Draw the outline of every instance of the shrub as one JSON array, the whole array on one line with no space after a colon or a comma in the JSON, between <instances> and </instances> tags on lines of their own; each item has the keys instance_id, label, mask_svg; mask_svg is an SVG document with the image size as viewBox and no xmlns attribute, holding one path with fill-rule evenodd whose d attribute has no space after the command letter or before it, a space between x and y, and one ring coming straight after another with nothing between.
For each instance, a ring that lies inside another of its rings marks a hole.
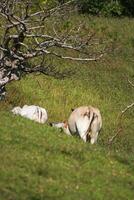
<instances>
[{"instance_id":1,"label":"shrub","mask_svg":"<svg viewBox=\"0 0 134 200\"><path fill-rule=\"evenodd\" d=\"M126 15L130 16L134 16L134 0L120 0L121 5L124 7L123 14Z\"/></svg>"},{"instance_id":2,"label":"shrub","mask_svg":"<svg viewBox=\"0 0 134 200\"><path fill-rule=\"evenodd\" d=\"M110 16L108 15L115 16L126 15L130 16L134 16L134 0L76 0L76 3L78 7L78 10L82 13L87 13L95 15L101 15Z\"/></svg>"},{"instance_id":3,"label":"shrub","mask_svg":"<svg viewBox=\"0 0 134 200\"><path fill-rule=\"evenodd\" d=\"M108 16L106 15L118 16L122 15L124 7L123 9L123 7L120 3L119 1L111 1L105 4L103 4L103 7L101 11L102 14Z\"/></svg>"},{"instance_id":4,"label":"shrub","mask_svg":"<svg viewBox=\"0 0 134 200\"><path fill-rule=\"evenodd\" d=\"M76 0L76 3L78 7L78 10L82 13L90 13L94 15L99 14L103 7L105 0Z\"/></svg>"}]
</instances>

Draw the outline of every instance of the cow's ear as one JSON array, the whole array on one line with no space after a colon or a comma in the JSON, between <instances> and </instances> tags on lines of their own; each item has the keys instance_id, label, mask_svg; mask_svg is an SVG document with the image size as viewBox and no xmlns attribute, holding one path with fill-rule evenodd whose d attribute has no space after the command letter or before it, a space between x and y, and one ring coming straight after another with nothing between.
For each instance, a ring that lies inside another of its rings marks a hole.
<instances>
[{"instance_id":1,"label":"cow's ear","mask_svg":"<svg viewBox=\"0 0 134 200\"><path fill-rule=\"evenodd\" d=\"M52 127L53 125L54 124L50 122L49 125L50 126Z\"/></svg>"},{"instance_id":2,"label":"cow's ear","mask_svg":"<svg viewBox=\"0 0 134 200\"><path fill-rule=\"evenodd\" d=\"M64 128L67 128L68 124L68 122L66 121L64 121Z\"/></svg>"},{"instance_id":3,"label":"cow's ear","mask_svg":"<svg viewBox=\"0 0 134 200\"><path fill-rule=\"evenodd\" d=\"M75 109L73 108L71 108L72 113Z\"/></svg>"}]
</instances>

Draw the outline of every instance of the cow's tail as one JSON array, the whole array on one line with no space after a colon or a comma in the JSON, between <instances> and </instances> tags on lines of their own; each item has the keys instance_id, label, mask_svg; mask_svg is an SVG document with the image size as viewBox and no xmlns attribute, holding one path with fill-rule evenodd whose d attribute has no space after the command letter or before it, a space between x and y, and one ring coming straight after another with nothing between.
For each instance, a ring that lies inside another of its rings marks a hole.
<instances>
[{"instance_id":1,"label":"cow's tail","mask_svg":"<svg viewBox=\"0 0 134 200\"><path fill-rule=\"evenodd\" d=\"M87 130L86 133L85 133L87 138L90 137L91 131L91 127L93 120L94 122L95 115L94 110L93 112L92 108L88 108L90 109L85 113L85 117L86 115L89 119L89 125Z\"/></svg>"},{"instance_id":2,"label":"cow's tail","mask_svg":"<svg viewBox=\"0 0 134 200\"><path fill-rule=\"evenodd\" d=\"M94 117L94 113L92 109L93 108L89 108L89 109L85 115L87 115L89 119L89 126L90 128L93 121Z\"/></svg>"}]
</instances>

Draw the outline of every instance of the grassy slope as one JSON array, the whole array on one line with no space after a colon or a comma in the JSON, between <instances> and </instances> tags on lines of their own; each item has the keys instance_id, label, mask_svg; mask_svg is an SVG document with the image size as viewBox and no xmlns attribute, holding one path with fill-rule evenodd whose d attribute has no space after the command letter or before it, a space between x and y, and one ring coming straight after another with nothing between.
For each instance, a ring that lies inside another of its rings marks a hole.
<instances>
[{"instance_id":1,"label":"grassy slope","mask_svg":"<svg viewBox=\"0 0 134 200\"><path fill-rule=\"evenodd\" d=\"M133 119L134 115L133 110L127 112L122 122L123 126L123 130L112 146L108 147L106 143L109 137L114 134L113 131L117 124L117 117L121 110L134 100L133 88L127 82L126 75L133 81L134 73L133 55L134 46L133 41L134 21L129 19L92 19L84 17L71 19L75 22L84 20L89 28L97 31L99 37L113 38L121 49L118 53L118 55L108 56L100 62L94 63L75 63L58 61L54 63L70 69L73 66L75 72L71 78L67 78L63 80L58 80L53 78L40 75L26 77L20 81L11 83L8 87L9 94L6 102L0 102L0 158L1 162L0 167L0 200L18 199L19 200L64 199L73 200L77 199L82 200L90 199L97 200L111 199L132 200L134 197L134 159L133 155L134 151L134 130ZM12 115L9 111L14 105L37 104L47 109L49 114L49 121L60 121L66 119L72 107L88 104L94 105L100 108L103 118L103 128L97 145L92 146L85 144L77 138L69 137L50 127L38 124L26 119Z\"/></svg>"}]
</instances>

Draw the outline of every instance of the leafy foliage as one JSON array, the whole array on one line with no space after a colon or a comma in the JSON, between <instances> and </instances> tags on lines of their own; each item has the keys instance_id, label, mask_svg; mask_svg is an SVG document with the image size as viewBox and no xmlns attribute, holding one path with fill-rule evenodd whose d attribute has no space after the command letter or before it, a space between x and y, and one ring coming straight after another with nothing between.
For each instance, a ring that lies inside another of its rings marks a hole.
<instances>
[{"instance_id":1,"label":"leafy foliage","mask_svg":"<svg viewBox=\"0 0 134 200\"><path fill-rule=\"evenodd\" d=\"M114 16L118 16L125 15L134 16L134 0L78 0L76 1L80 12L85 13L90 13L94 15L101 15L110 16L108 15Z\"/></svg>"},{"instance_id":2,"label":"leafy foliage","mask_svg":"<svg viewBox=\"0 0 134 200\"><path fill-rule=\"evenodd\" d=\"M124 7L123 12L124 15L133 16L134 16L134 0L120 0L120 4Z\"/></svg>"}]
</instances>

